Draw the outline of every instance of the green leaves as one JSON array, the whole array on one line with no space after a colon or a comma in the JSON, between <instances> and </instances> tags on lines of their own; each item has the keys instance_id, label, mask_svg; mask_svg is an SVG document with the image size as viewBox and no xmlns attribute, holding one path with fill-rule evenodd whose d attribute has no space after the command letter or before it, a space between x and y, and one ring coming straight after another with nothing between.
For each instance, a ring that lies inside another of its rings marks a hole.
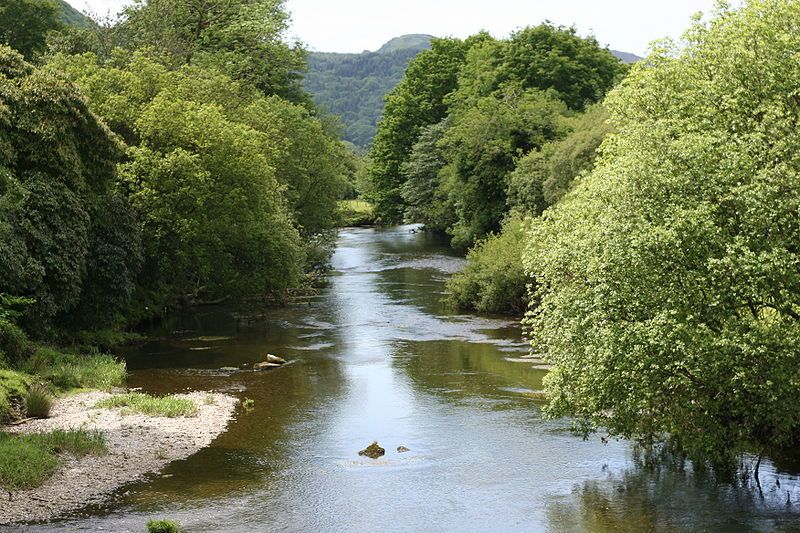
<instances>
[{"instance_id":1,"label":"green leaves","mask_svg":"<svg viewBox=\"0 0 800 533\"><path fill-rule=\"evenodd\" d=\"M595 170L534 224L524 264L538 282L541 305L528 316L535 349L547 352L556 369L547 379L551 416L574 415L585 429L605 428L609 433L650 442L669 435L694 457L726 460L739 450L794 443L800 429L798 319L795 310L800 299L798 181L797 136L788 134L800 117L793 95L798 84L797 53L800 43L793 28L800 20L800 7L789 1L752 1L739 11L722 8L706 26L698 22L687 34L683 50L665 41L605 100L617 132L605 140Z\"/></svg>"},{"instance_id":2,"label":"green leaves","mask_svg":"<svg viewBox=\"0 0 800 533\"><path fill-rule=\"evenodd\" d=\"M0 291L34 298L35 302L26 309L24 323L32 331L40 334L50 328L54 320L64 318L80 304L86 288L95 281L87 281L89 264L103 259L94 254L104 254L104 238L95 222L96 208L113 190L116 177L115 166L121 155L120 143L98 118L90 112L76 88L61 77L42 69L34 69L6 47L0 53L0 97L3 101L4 119L1 148L5 167L0 169L0 246L5 259L0 266ZM120 273L128 272L128 283L135 274L137 253L129 248L130 253L117 264ZM102 316L113 316L115 307L100 294L98 313ZM108 225L124 227L116 216L125 211L105 213ZM134 236L125 235L118 240L138 242Z\"/></svg>"},{"instance_id":3,"label":"green leaves","mask_svg":"<svg viewBox=\"0 0 800 533\"><path fill-rule=\"evenodd\" d=\"M47 33L61 27L60 14L60 9L55 0L15 0L3 3L0 7L0 44L6 44L20 52L29 60L44 51Z\"/></svg>"}]
</instances>

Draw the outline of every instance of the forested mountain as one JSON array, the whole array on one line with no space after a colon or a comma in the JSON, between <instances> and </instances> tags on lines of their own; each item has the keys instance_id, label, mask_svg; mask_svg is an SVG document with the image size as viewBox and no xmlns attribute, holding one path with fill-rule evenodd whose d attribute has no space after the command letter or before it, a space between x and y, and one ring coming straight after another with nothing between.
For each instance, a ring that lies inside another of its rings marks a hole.
<instances>
[{"instance_id":1,"label":"forested mountain","mask_svg":"<svg viewBox=\"0 0 800 533\"><path fill-rule=\"evenodd\" d=\"M344 127L344 138L360 147L366 147L373 139L384 105L384 98L400 81L410 60L422 50L430 47L430 35L409 35L393 39L375 52L366 51L360 54L314 53L309 54L305 87L313 96L316 103L332 114L341 117Z\"/></svg>"},{"instance_id":2,"label":"forested mountain","mask_svg":"<svg viewBox=\"0 0 800 533\"><path fill-rule=\"evenodd\" d=\"M91 24L91 20L64 0L59 0L61 11L61 21L69 25L81 28L88 28Z\"/></svg>"},{"instance_id":3,"label":"forested mountain","mask_svg":"<svg viewBox=\"0 0 800 533\"><path fill-rule=\"evenodd\" d=\"M386 95L399 83L410 60L423 50L430 48L432 36L420 34L411 34L392 39L374 52L367 51L357 54L313 52L309 56L305 87L313 96L316 103L332 114L340 117L344 127L344 138L363 149L372 142L384 107ZM642 59L634 54L612 50L612 54L625 63L633 63Z\"/></svg>"}]
</instances>

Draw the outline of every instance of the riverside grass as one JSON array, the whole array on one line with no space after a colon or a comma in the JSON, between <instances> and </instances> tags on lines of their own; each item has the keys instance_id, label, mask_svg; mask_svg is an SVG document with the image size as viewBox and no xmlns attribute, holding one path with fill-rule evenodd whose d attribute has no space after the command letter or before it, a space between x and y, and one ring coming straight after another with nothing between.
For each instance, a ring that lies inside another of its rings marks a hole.
<instances>
[{"instance_id":1,"label":"riverside grass","mask_svg":"<svg viewBox=\"0 0 800 533\"><path fill-rule=\"evenodd\" d=\"M122 414L134 414L139 413L149 416L157 416L170 418L187 417L195 416L198 412L198 407L192 400L175 396L167 396L159 397L141 393L129 393L110 397L95 404L97 408L121 409Z\"/></svg>"},{"instance_id":2,"label":"riverside grass","mask_svg":"<svg viewBox=\"0 0 800 533\"><path fill-rule=\"evenodd\" d=\"M16 490L34 488L43 484L60 466L64 453L79 458L91 455L99 456L108 453L104 437L98 432L56 430L48 433L34 434L18 436L0 432L0 487L11 493Z\"/></svg>"},{"instance_id":3,"label":"riverside grass","mask_svg":"<svg viewBox=\"0 0 800 533\"><path fill-rule=\"evenodd\" d=\"M108 390L125 384L126 368L124 363L118 361L111 355L99 353L79 354L61 352L53 348L45 346L39 346L29 360L22 364L20 370L27 373L36 375L50 382L57 388L62 390L81 389L91 389Z\"/></svg>"}]
</instances>

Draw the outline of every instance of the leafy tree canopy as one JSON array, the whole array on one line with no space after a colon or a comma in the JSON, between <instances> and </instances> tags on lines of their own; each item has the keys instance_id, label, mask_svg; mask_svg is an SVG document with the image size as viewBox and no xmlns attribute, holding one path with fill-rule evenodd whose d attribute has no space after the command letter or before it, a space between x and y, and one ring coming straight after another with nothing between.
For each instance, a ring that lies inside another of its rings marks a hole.
<instances>
[{"instance_id":1,"label":"leafy tree canopy","mask_svg":"<svg viewBox=\"0 0 800 533\"><path fill-rule=\"evenodd\" d=\"M305 52L299 44L288 45L282 40L289 23L289 16L285 9L285 0L136 0L134 4L125 9L122 36L128 47L148 49L170 67L195 64L210 67L255 87L269 95L276 94L297 102L307 102L307 96L300 84L301 74L305 67Z\"/></svg>"},{"instance_id":2,"label":"leafy tree canopy","mask_svg":"<svg viewBox=\"0 0 800 533\"><path fill-rule=\"evenodd\" d=\"M721 2L711 22L697 21L685 37L683 49L666 40L606 99L616 131L604 144L595 170L534 226L525 266L539 282L541 305L529 318L535 347L548 353L556 368L548 375L549 415L574 415L585 432L604 427L610 434L652 442L666 435L695 457L727 460L737 451L791 445L800 433L800 216L798 140L800 68L798 64L800 4L787 0L752 0L739 10Z\"/></svg>"},{"instance_id":3,"label":"leafy tree canopy","mask_svg":"<svg viewBox=\"0 0 800 533\"><path fill-rule=\"evenodd\" d=\"M27 323L34 331L42 332L55 319L82 305L98 306L106 317L111 316L129 301L132 280L138 268L138 239L123 229L133 230L132 225L125 222L128 211L124 200L117 199L116 187L116 165L122 154L122 144L89 109L76 87L46 70L35 69L9 48L0 46L0 121L0 206L0 248L0 292L31 297L36 302L28 308ZM118 208L111 212L105 211L112 201ZM116 225L114 234L107 231Z\"/></svg>"},{"instance_id":4,"label":"leafy tree canopy","mask_svg":"<svg viewBox=\"0 0 800 533\"><path fill-rule=\"evenodd\" d=\"M60 28L62 24L60 19L61 13L60 7L55 0L14 0L3 2L0 6L0 44L7 44L21 53L27 58L31 59L45 50L46 34L50 31Z\"/></svg>"}]
</instances>

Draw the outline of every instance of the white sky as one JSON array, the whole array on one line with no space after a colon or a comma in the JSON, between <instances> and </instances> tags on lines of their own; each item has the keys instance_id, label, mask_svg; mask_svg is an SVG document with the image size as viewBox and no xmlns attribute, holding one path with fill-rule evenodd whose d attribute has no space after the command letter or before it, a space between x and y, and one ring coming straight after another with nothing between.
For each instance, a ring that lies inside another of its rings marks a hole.
<instances>
[{"instance_id":1,"label":"white sky","mask_svg":"<svg viewBox=\"0 0 800 533\"><path fill-rule=\"evenodd\" d=\"M497 37L503 37L518 28L539 23L547 19L555 23L570 26L574 24L582 35L593 33L601 43L614 49L644 55L651 40L667 36L678 37L689 24L689 16L698 11L708 12L714 6L714 0L672 0L668 1L624 0L408 0L396 1L367 0L287 0L287 6L292 14L293 24L290 36L299 38L315 51L356 52L377 49L390 38L409 33L424 33L440 36L466 37L484 28ZM90 9L99 14L118 11L128 0L67 0L79 10Z\"/></svg>"}]
</instances>

